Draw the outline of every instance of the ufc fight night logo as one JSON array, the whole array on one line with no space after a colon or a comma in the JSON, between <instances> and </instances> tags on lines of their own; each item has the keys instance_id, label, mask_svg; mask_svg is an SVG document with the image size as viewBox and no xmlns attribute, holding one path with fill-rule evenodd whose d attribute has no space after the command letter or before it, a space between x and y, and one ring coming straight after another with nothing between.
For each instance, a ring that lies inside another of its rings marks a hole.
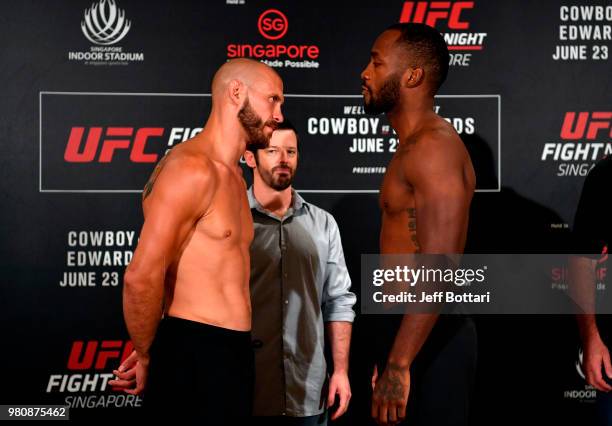
<instances>
[{"instance_id":1,"label":"ufc fight night logo","mask_svg":"<svg viewBox=\"0 0 612 426\"><path fill-rule=\"evenodd\" d=\"M612 111L569 111L564 114L559 135L561 141L545 143L540 160L544 162L552 161L557 163L557 176L586 176L597 161L605 155L612 155Z\"/></svg>"},{"instance_id":2,"label":"ufc fight night logo","mask_svg":"<svg viewBox=\"0 0 612 426\"><path fill-rule=\"evenodd\" d=\"M47 385L46 392L67 392L71 393L105 391L109 380L113 379L112 369L116 368L133 352L133 345L131 341L113 340L91 341L77 341L73 342L66 367L70 374L51 374ZM103 373L104 369L110 372Z\"/></svg>"},{"instance_id":3,"label":"ufc fight night logo","mask_svg":"<svg viewBox=\"0 0 612 426\"><path fill-rule=\"evenodd\" d=\"M436 28L441 32L450 52L450 66L469 66L472 59L472 51L480 51L484 49L484 43L487 33L471 31L470 13L475 9L475 1L434 1L430 2L424 1L405 1L402 7L399 20L400 23L421 23Z\"/></svg>"},{"instance_id":4,"label":"ufc fight night logo","mask_svg":"<svg viewBox=\"0 0 612 426\"><path fill-rule=\"evenodd\" d=\"M130 341L114 340L73 341L67 365L68 374L51 374L46 389L46 393L59 394L63 395L63 403L71 408L82 408L86 409L101 408L133 408L142 406L142 397L138 395L128 395L124 393L122 388L112 388L108 386L108 382L115 377L112 370L118 367L133 352L133 346Z\"/></svg>"}]
</instances>

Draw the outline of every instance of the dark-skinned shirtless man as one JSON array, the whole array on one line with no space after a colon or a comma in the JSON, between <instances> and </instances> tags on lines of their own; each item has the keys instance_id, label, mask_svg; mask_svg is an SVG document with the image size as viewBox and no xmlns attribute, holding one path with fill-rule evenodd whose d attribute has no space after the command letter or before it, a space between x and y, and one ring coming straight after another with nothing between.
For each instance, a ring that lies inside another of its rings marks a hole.
<instances>
[{"instance_id":1,"label":"dark-skinned shirtless man","mask_svg":"<svg viewBox=\"0 0 612 426\"><path fill-rule=\"evenodd\" d=\"M435 254L455 254L463 252L467 233L469 209L475 186L475 176L469 156L455 129L446 121L434 113L434 96L447 75L449 55L443 37L434 29L422 24L398 24L390 27L379 36L372 47L370 61L361 75L366 114L386 114L400 141L399 146L387 168L380 192L380 207L382 211L382 227L380 235L380 254L418 253ZM441 316L433 312L398 316L398 323L393 325L393 318L386 316L376 326L375 335L388 337L378 338L379 359L372 378L371 416L380 424L396 424L407 418L409 424L446 425L467 425L467 410L475 360L475 337L473 325L469 320L460 316Z\"/></svg>"},{"instance_id":2,"label":"dark-skinned shirtless man","mask_svg":"<svg viewBox=\"0 0 612 426\"><path fill-rule=\"evenodd\" d=\"M256 61L240 59L227 62L216 72L212 84L212 111L201 133L171 150L158 164L143 192L144 222L136 251L124 277L124 316L137 356L135 395L145 389L144 402L147 413L157 419L180 419L180 423L217 424L232 424L251 415L253 363L250 333L251 325L251 308L249 294L249 247L253 237L253 225L244 182L238 163L248 144L265 148L278 123L282 121L283 84L279 76L270 68Z\"/></svg>"}]
</instances>

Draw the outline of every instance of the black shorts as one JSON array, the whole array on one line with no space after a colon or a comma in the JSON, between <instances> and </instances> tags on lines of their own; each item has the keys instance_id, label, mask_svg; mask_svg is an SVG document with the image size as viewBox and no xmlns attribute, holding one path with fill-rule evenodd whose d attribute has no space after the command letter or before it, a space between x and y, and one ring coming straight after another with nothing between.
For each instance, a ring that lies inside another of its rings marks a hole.
<instances>
[{"instance_id":1,"label":"black shorts","mask_svg":"<svg viewBox=\"0 0 612 426\"><path fill-rule=\"evenodd\" d=\"M150 362L143 404L145 410L149 418L173 420L180 419L182 424L219 425L230 425L251 416L253 395L254 365L253 352L250 332L237 331L173 317L165 317L160 323L150 351Z\"/></svg>"}]
</instances>

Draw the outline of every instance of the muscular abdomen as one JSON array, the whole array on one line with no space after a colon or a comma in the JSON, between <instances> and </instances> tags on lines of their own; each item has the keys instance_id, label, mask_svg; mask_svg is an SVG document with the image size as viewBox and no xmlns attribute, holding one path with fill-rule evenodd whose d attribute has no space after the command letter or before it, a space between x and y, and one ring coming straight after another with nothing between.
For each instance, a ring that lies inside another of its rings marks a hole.
<instances>
[{"instance_id":1,"label":"muscular abdomen","mask_svg":"<svg viewBox=\"0 0 612 426\"><path fill-rule=\"evenodd\" d=\"M249 247L252 237L252 223L241 223L245 220L235 213L235 223L230 217L202 218L172 266L171 270L174 282L166 282L174 287L169 299L166 311L168 315L231 329L245 331L251 329L251 313L249 293ZM221 212L217 211L214 215L221 216Z\"/></svg>"}]
</instances>

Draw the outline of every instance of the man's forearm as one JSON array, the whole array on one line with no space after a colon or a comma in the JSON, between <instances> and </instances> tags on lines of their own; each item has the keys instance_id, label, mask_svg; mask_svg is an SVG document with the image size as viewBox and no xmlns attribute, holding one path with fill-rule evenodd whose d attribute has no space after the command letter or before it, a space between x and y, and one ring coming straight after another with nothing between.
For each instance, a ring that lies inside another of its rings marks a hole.
<instances>
[{"instance_id":1,"label":"man's forearm","mask_svg":"<svg viewBox=\"0 0 612 426\"><path fill-rule=\"evenodd\" d=\"M149 350L152 343L160 320L162 315L163 303L163 294L164 288L163 283L137 281L127 273L124 281L123 300L123 306L125 322L134 347L140 358L148 358Z\"/></svg>"},{"instance_id":2,"label":"man's forearm","mask_svg":"<svg viewBox=\"0 0 612 426\"><path fill-rule=\"evenodd\" d=\"M331 350L334 366L334 372L348 373L350 344L352 328L352 323L345 321L331 321L326 323L326 329L331 348Z\"/></svg>"},{"instance_id":3,"label":"man's forearm","mask_svg":"<svg viewBox=\"0 0 612 426\"><path fill-rule=\"evenodd\" d=\"M595 298L596 276L596 260L578 256L570 256L569 261L570 290L569 292L579 311L576 316L581 337L583 341L592 337L599 335L596 323L595 314Z\"/></svg>"},{"instance_id":4,"label":"man's forearm","mask_svg":"<svg viewBox=\"0 0 612 426\"><path fill-rule=\"evenodd\" d=\"M576 314L580 335L583 342L584 342L593 337L599 336L599 332L596 323L595 314Z\"/></svg>"},{"instance_id":5,"label":"man's forearm","mask_svg":"<svg viewBox=\"0 0 612 426\"><path fill-rule=\"evenodd\" d=\"M427 302L416 305L418 313L408 312L404 314L400 327L396 335L394 343L388 357L388 364L401 368L409 367L427 339L439 316L440 311L444 308L444 303L436 302ZM432 254L421 255L418 259L419 264L429 270L434 270L439 269L443 270L452 269L454 270L459 262L459 255L447 254L436 255ZM432 288L439 287L448 290L452 290L453 285L442 282ZM441 251L430 247L426 248L432 252ZM412 289L416 290L417 286Z\"/></svg>"},{"instance_id":6,"label":"man's forearm","mask_svg":"<svg viewBox=\"0 0 612 426\"><path fill-rule=\"evenodd\" d=\"M409 367L420 350L430 333L438 318L439 314L405 314L403 318L388 358L388 363L400 367Z\"/></svg>"}]
</instances>

